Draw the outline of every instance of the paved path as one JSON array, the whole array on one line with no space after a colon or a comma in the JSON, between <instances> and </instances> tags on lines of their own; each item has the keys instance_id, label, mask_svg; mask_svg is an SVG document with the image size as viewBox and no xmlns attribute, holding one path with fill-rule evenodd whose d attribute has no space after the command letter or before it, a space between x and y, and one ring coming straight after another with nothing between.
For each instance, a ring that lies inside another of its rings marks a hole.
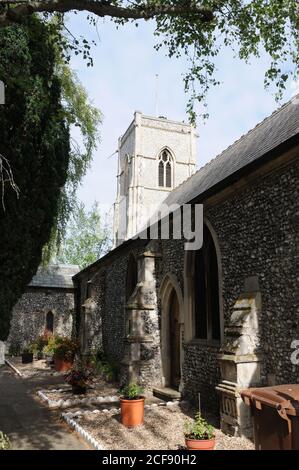
<instances>
[{"instance_id":1,"label":"paved path","mask_svg":"<svg viewBox=\"0 0 299 470\"><path fill-rule=\"evenodd\" d=\"M89 450L89 448L82 439L73 432L60 420L58 411L51 411L39 402L36 397L36 390L52 383L58 383L57 378L43 379L34 377L32 378L23 379L15 375L13 371L7 366L0 366L0 429L8 435L12 443L13 450Z\"/></svg>"}]
</instances>

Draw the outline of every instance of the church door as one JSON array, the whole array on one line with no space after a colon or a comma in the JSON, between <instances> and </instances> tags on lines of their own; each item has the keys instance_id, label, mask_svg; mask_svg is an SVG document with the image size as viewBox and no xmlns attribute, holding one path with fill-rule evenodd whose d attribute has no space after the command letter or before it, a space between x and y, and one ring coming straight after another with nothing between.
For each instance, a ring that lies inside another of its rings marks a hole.
<instances>
[{"instance_id":1,"label":"church door","mask_svg":"<svg viewBox=\"0 0 299 470\"><path fill-rule=\"evenodd\" d=\"M179 388L181 376L180 365L180 337L179 308L179 304L176 292L174 290L170 300L169 319L169 323L170 359L170 386L178 390Z\"/></svg>"}]
</instances>

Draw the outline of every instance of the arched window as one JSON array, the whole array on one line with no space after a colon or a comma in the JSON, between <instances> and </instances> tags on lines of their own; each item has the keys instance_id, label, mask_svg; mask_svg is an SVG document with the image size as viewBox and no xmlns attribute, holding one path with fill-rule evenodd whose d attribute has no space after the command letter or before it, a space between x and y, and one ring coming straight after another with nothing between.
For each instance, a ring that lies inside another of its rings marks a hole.
<instances>
[{"instance_id":1,"label":"arched window","mask_svg":"<svg viewBox=\"0 0 299 470\"><path fill-rule=\"evenodd\" d=\"M126 301L130 298L135 288L138 281L138 269L137 262L135 256L131 254L128 261L127 271L126 282Z\"/></svg>"},{"instance_id":2,"label":"arched window","mask_svg":"<svg viewBox=\"0 0 299 470\"><path fill-rule=\"evenodd\" d=\"M52 312L50 311L49 311L46 316L46 331L49 333L53 333L54 327L54 316Z\"/></svg>"},{"instance_id":3,"label":"arched window","mask_svg":"<svg viewBox=\"0 0 299 470\"><path fill-rule=\"evenodd\" d=\"M164 165L162 161L159 161L159 186L163 187L164 185Z\"/></svg>"},{"instance_id":4,"label":"arched window","mask_svg":"<svg viewBox=\"0 0 299 470\"><path fill-rule=\"evenodd\" d=\"M216 250L213 238L208 227L204 224L203 235L203 245L201 249L195 252L194 265L194 270L195 322L195 338L204 339L209 341L214 340L220 340L221 336L220 319L219 292L218 263Z\"/></svg>"},{"instance_id":5,"label":"arched window","mask_svg":"<svg viewBox=\"0 0 299 470\"><path fill-rule=\"evenodd\" d=\"M166 149L161 152L159 156L158 175L158 183L160 187L166 187L171 188L173 185L173 178L172 174L173 164L172 158L170 152Z\"/></svg>"}]
</instances>

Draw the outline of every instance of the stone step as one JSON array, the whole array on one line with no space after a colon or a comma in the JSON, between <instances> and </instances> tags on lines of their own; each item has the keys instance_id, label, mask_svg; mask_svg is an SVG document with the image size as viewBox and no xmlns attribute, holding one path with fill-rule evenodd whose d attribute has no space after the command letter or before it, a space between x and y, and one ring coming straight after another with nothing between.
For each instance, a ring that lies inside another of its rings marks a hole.
<instances>
[{"instance_id":1,"label":"stone step","mask_svg":"<svg viewBox=\"0 0 299 470\"><path fill-rule=\"evenodd\" d=\"M153 388L153 395L156 397L161 399L165 401L176 401L181 399L181 393L178 391L174 389L166 387L162 388Z\"/></svg>"}]
</instances>

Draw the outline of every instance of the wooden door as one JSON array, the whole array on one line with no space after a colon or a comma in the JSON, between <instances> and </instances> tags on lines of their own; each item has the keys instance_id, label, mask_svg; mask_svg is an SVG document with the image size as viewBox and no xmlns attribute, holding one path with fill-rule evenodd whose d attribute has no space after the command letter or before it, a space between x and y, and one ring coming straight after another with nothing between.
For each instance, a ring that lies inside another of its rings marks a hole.
<instances>
[{"instance_id":1,"label":"wooden door","mask_svg":"<svg viewBox=\"0 0 299 470\"><path fill-rule=\"evenodd\" d=\"M180 341L179 304L177 296L174 290L170 301L169 320L169 330L170 352L170 386L177 390L179 389L180 381L181 377L180 362Z\"/></svg>"}]
</instances>

